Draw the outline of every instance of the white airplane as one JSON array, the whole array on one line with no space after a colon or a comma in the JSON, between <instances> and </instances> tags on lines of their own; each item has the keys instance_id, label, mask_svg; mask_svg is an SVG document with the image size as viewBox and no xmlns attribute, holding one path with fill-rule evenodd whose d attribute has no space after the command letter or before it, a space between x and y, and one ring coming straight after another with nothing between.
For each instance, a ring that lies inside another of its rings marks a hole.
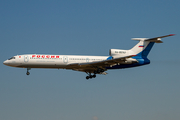
<instances>
[{"instance_id":1,"label":"white airplane","mask_svg":"<svg viewBox=\"0 0 180 120\"><path fill-rule=\"evenodd\" d=\"M150 51L154 44L155 43L162 43L161 38L172 36L175 34L171 34L169 35L152 38L134 38L131 40L137 40L140 42L139 43L135 45L132 49L128 50L114 49L110 49L109 54L109 56L89 56L69 55L55 55L35 54L30 54L20 55L14 56L7 60L3 62L3 64L9 66L14 67L27 68L27 73L25 74L29 75L30 74L29 70L32 68L45 68L66 69L70 69L72 70L85 72L89 75L85 77L87 79L96 77L96 74L102 74L106 75L108 73L104 72L110 69L117 69L135 67L150 64L150 60L147 57Z\"/></svg>"}]
</instances>

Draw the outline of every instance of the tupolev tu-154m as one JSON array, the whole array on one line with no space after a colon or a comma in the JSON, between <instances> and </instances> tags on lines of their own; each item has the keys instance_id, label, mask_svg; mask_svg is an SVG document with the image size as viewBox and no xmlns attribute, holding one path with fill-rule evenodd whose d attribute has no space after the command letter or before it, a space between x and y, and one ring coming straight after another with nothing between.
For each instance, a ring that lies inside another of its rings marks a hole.
<instances>
[{"instance_id":1,"label":"tupolev tu-154m","mask_svg":"<svg viewBox=\"0 0 180 120\"><path fill-rule=\"evenodd\" d=\"M161 38L172 36L175 34L169 34L171 35L167 35L153 38L132 38L132 40L138 40L139 42L132 48L128 50L116 49L110 49L109 52L109 56L90 56L70 55L56 55L36 54L30 54L18 55L14 56L7 60L2 63L5 65L13 67L26 68L27 68L27 70L26 74L28 75L30 74L29 70L32 68L45 68L66 69L70 69L72 70L84 72L88 74L88 76L86 76L86 79L92 78L96 78L96 74L102 74L106 75L108 73L104 72L110 69L118 69L134 67L150 64L150 60L147 57L150 51L154 44L155 43L162 43Z\"/></svg>"}]
</instances>

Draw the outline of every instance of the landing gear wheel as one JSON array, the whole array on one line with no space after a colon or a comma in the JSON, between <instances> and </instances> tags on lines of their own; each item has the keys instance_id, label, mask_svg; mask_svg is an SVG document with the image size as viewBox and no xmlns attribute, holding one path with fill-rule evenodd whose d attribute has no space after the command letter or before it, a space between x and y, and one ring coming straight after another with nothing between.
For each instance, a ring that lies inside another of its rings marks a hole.
<instances>
[{"instance_id":1,"label":"landing gear wheel","mask_svg":"<svg viewBox=\"0 0 180 120\"><path fill-rule=\"evenodd\" d=\"M30 75L30 72L27 72L26 75Z\"/></svg>"},{"instance_id":2,"label":"landing gear wheel","mask_svg":"<svg viewBox=\"0 0 180 120\"><path fill-rule=\"evenodd\" d=\"M97 76L95 74L91 77L95 78Z\"/></svg>"},{"instance_id":3,"label":"landing gear wheel","mask_svg":"<svg viewBox=\"0 0 180 120\"><path fill-rule=\"evenodd\" d=\"M32 68L27 68L27 72L26 75L30 75L30 74L29 70Z\"/></svg>"},{"instance_id":4,"label":"landing gear wheel","mask_svg":"<svg viewBox=\"0 0 180 120\"><path fill-rule=\"evenodd\" d=\"M87 81L89 79L95 78L97 73L96 70L92 76L91 73L89 73L85 72L89 75L87 76L86 77Z\"/></svg>"},{"instance_id":5,"label":"landing gear wheel","mask_svg":"<svg viewBox=\"0 0 180 120\"><path fill-rule=\"evenodd\" d=\"M87 81L89 78L89 76L86 76Z\"/></svg>"},{"instance_id":6,"label":"landing gear wheel","mask_svg":"<svg viewBox=\"0 0 180 120\"><path fill-rule=\"evenodd\" d=\"M91 74L89 77L90 79L94 77L92 76Z\"/></svg>"}]
</instances>

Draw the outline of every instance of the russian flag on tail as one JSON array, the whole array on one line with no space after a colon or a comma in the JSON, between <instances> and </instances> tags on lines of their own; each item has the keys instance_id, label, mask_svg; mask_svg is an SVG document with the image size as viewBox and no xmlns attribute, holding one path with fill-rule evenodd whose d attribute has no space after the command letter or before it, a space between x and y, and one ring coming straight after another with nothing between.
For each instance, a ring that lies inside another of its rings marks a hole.
<instances>
[{"instance_id":1,"label":"russian flag on tail","mask_svg":"<svg viewBox=\"0 0 180 120\"><path fill-rule=\"evenodd\" d=\"M139 47L145 47L143 45L139 45Z\"/></svg>"}]
</instances>

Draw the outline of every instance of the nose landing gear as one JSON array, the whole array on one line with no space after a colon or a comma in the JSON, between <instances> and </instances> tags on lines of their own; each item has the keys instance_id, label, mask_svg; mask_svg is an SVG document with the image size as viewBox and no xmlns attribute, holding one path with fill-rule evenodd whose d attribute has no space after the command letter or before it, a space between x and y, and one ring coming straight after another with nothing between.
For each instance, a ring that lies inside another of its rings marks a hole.
<instances>
[{"instance_id":1,"label":"nose landing gear","mask_svg":"<svg viewBox=\"0 0 180 120\"><path fill-rule=\"evenodd\" d=\"M32 68L27 68L27 70L26 75L30 75L29 69L30 71L31 69Z\"/></svg>"},{"instance_id":2,"label":"nose landing gear","mask_svg":"<svg viewBox=\"0 0 180 120\"><path fill-rule=\"evenodd\" d=\"M27 72L26 75L30 75L30 72Z\"/></svg>"}]
</instances>

